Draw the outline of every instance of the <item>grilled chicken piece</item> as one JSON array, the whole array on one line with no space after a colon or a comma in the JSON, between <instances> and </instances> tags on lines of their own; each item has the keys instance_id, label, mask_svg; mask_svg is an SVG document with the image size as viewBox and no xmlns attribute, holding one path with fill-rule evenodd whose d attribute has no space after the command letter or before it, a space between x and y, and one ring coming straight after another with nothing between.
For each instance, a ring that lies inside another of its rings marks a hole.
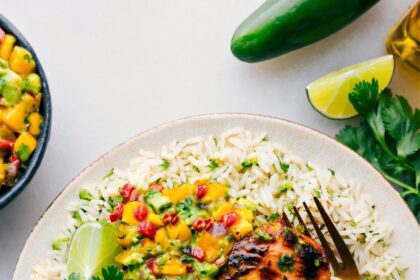
<instances>
[{"instance_id":1,"label":"grilled chicken piece","mask_svg":"<svg viewBox=\"0 0 420 280\"><path fill-rule=\"evenodd\" d=\"M280 222L275 222L261 226L254 232L235 244L229 255L226 271L220 275L219 279L224 280L232 280L236 279L243 280L270 280L315 279L320 280L331 279L329 264L325 255L323 248L311 238L294 229L287 227Z\"/></svg>"}]
</instances>

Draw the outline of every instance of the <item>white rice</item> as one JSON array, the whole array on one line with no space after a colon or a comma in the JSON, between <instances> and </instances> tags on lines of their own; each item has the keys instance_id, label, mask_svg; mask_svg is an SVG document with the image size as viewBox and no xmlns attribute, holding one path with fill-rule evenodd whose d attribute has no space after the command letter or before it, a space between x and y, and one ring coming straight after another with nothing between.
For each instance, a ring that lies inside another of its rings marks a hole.
<instances>
[{"instance_id":1,"label":"white rice","mask_svg":"<svg viewBox=\"0 0 420 280\"><path fill-rule=\"evenodd\" d=\"M312 196L318 196L353 254L360 273L367 279L404 279L404 267L398 256L389 249L392 231L390 226L381 222L377 212L368 195L361 193L361 187L356 183L349 183L333 171L320 168L311 163L307 163L284 151L279 144L268 141L265 134L255 136L241 128L235 128L218 136L196 137L180 142L174 141L167 146L162 147L160 154L149 151L140 150L138 155L130 161L130 167L125 170L115 168L111 175L95 183L80 186L90 191L94 197L91 201L76 199L68 205L69 214L67 225L62 228L60 247L50 251L38 264L33 267L32 279L64 279L67 250L70 238L80 224L72 215L73 211L78 211L82 222L93 220L107 220L111 209L108 198L117 196L122 185L128 182L144 189L159 179L167 189L184 183L210 179L230 186L229 193L233 198L244 197L256 204L257 213L256 221L263 224L269 215L285 211L288 216L292 218L291 207L296 206L312 232L313 230L301 203L306 202L318 221L322 221L312 200ZM245 160L258 162L242 173L240 172L241 164ZM278 158L289 165L287 173L282 172ZM294 187L279 194L279 188L285 184L290 184ZM213 159L220 165L212 171L208 166ZM167 160L170 164L166 171L161 165ZM328 233L323 229L328 241L332 242ZM296 226L298 221L293 220Z\"/></svg>"}]
</instances>

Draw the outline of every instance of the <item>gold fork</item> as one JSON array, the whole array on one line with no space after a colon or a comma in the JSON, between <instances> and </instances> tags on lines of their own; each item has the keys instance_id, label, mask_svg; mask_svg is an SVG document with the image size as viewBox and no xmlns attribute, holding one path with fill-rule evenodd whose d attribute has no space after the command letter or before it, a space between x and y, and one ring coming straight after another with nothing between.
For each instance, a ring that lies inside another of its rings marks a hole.
<instances>
[{"instance_id":1,"label":"gold fork","mask_svg":"<svg viewBox=\"0 0 420 280\"><path fill-rule=\"evenodd\" d=\"M318 237L332 266L336 276L344 280L359 280L361 278L354 260L347 246L334 225L334 224L328 216L324 208L316 196L314 197L314 201L325 224L329 232L342 261L343 262L339 263L325 237L321 231L308 207L305 202L303 204L306 211ZM303 233L308 236L311 237L307 228L296 207L294 207L294 213L300 224L303 228ZM284 213L282 217L285 224L290 227L293 227L290 221Z\"/></svg>"}]
</instances>

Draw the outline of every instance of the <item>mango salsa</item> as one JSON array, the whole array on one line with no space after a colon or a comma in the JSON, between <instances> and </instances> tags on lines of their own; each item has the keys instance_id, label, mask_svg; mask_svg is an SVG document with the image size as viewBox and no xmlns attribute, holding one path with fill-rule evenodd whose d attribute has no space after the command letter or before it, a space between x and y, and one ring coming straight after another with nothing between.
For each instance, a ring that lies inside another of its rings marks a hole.
<instances>
[{"instance_id":1,"label":"mango salsa","mask_svg":"<svg viewBox=\"0 0 420 280\"><path fill-rule=\"evenodd\" d=\"M114 212L109 215L113 222L119 224L118 242L125 250L117 256L116 261L126 267L131 269L125 276L129 279L139 279L140 275L146 279L158 276L167 279L214 279L220 269L226 262L236 240L240 240L253 230L254 214L252 204L244 198L234 199L229 196L225 185L204 181L200 181L192 184L184 184L167 189L162 185L157 186L152 184L151 189L142 192L140 196L133 201L129 191L135 191L123 186L120 191L123 201L114 207ZM141 209L147 208L147 212L138 210L141 205Z\"/></svg>"},{"instance_id":2,"label":"mango salsa","mask_svg":"<svg viewBox=\"0 0 420 280\"><path fill-rule=\"evenodd\" d=\"M42 81L40 76L36 72L36 63L32 54L26 49L16 44L16 38L10 34L6 34L0 29L1 38L0 43L0 158L2 163L0 165L0 188L4 186L12 187L15 183L21 170L27 166L25 163L29 160L37 146L37 137L41 134L43 126L44 119L40 111L40 104L42 97Z\"/></svg>"}]
</instances>

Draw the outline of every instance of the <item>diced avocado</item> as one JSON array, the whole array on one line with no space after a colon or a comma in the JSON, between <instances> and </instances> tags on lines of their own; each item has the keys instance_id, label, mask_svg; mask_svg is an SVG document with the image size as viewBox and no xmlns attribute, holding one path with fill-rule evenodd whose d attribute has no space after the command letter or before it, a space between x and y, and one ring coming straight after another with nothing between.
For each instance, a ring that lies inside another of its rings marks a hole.
<instances>
[{"instance_id":1,"label":"diced avocado","mask_svg":"<svg viewBox=\"0 0 420 280\"><path fill-rule=\"evenodd\" d=\"M16 104L20 101L22 94L21 92L22 88L22 83L23 83L22 79L19 75L14 72L10 70L8 70L5 74L0 77L0 92L4 99L6 105L8 106Z\"/></svg>"},{"instance_id":2,"label":"diced avocado","mask_svg":"<svg viewBox=\"0 0 420 280\"><path fill-rule=\"evenodd\" d=\"M147 192L146 192L144 196L144 198L146 202L155 212L159 213L168 208L171 207L171 202L168 197L167 197L163 195L159 192L155 190L151 190Z\"/></svg>"},{"instance_id":3,"label":"diced avocado","mask_svg":"<svg viewBox=\"0 0 420 280\"><path fill-rule=\"evenodd\" d=\"M2 58L0 58L0 75L3 75L7 73L9 66L7 61Z\"/></svg>"},{"instance_id":4,"label":"diced avocado","mask_svg":"<svg viewBox=\"0 0 420 280\"><path fill-rule=\"evenodd\" d=\"M176 212L178 212L179 215L181 220L184 221L187 225L191 225L197 218L205 218L208 216L207 212L202 209L195 204L194 204L192 199L193 198L189 197L188 198L181 202L177 204L175 208Z\"/></svg>"},{"instance_id":5,"label":"diced avocado","mask_svg":"<svg viewBox=\"0 0 420 280\"><path fill-rule=\"evenodd\" d=\"M206 262L195 262L194 264L194 268L196 272L199 277L213 276L217 274L219 270L217 265Z\"/></svg>"},{"instance_id":6,"label":"diced avocado","mask_svg":"<svg viewBox=\"0 0 420 280\"><path fill-rule=\"evenodd\" d=\"M41 79L39 75L35 73L30 73L26 78L24 84L26 92L27 91L34 93L38 93L41 89Z\"/></svg>"}]
</instances>

